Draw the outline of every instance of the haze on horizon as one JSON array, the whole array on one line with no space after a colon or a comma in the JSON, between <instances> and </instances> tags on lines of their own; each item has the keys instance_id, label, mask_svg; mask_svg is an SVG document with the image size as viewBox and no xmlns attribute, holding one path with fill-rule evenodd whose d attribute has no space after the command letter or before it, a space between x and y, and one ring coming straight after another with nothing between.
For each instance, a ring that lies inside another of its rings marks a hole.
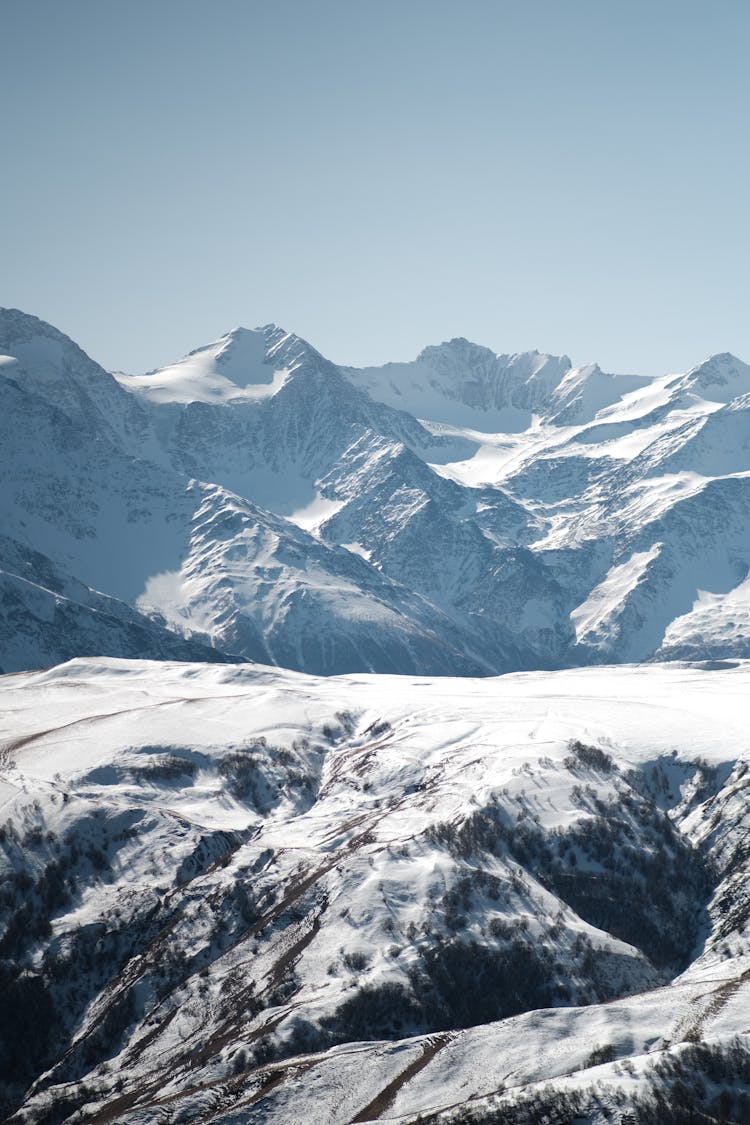
<instances>
[{"instance_id":1,"label":"haze on horizon","mask_svg":"<svg viewBox=\"0 0 750 1125\"><path fill-rule=\"evenodd\" d=\"M653 374L688 369L709 353L729 350L750 360L750 325L747 318L748 44L750 8L732 0L603 5L596 2L389 0L370 6L338 0L261 2L176 0L103 5L92 0L7 0L3 7L4 75L7 94L1 198L3 265L0 305L19 307L54 323L110 368L138 372L170 361L233 327L274 321L304 336L336 362L362 365L412 357L425 346L459 334L499 351L544 350L616 370Z\"/></svg>"}]
</instances>

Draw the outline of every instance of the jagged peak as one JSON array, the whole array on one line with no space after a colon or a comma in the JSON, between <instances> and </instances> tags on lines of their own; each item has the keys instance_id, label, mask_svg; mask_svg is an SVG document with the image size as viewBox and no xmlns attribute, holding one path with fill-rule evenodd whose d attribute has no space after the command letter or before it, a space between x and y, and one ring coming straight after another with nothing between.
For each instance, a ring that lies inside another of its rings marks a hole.
<instances>
[{"instance_id":1,"label":"jagged peak","mask_svg":"<svg viewBox=\"0 0 750 1125\"><path fill-rule=\"evenodd\" d=\"M497 353L486 347L475 343L464 337L455 337L439 344L427 346L418 354L417 361L441 368L463 365L473 369L478 367L499 372L508 368L531 377L545 369L553 368L562 375L573 366L568 355L557 356L534 349L512 353Z\"/></svg>"},{"instance_id":2,"label":"jagged peak","mask_svg":"<svg viewBox=\"0 0 750 1125\"><path fill-rule=\"evenodd\" d=\"M238 325L216 339L193 350L177 361L139 376L118 376L122 384L153 401L186 403L198 401L214 403L240 398L258 400L273 396L294 372L306 364L320 367L327 362L304 340L272 322L253 329Z\"/></svg>"},{"instance_id":3,"label":"jagged peak","mask_svg":"<svg viewBox=\"0 0 750 1125\"><path fill-rule=\"evenodd\" d=\"M559 388L562 389L569 384L582 382L588 379L601 377L606 378L616 378L612 374L604 372L596 362L592 362L574 367L570 367L564 375Z\"/></svg>"},{"instance_id":4,"label":"jagged peak","mask_svg":"<svg viewBox=\"0 0 750 1125\"><path fill-rule=\"evenodd\" d=\"M273 332L280 331L276 325L271 324L253 329L249 329L243 326L237 326L219 336L215 339L189 351L184 358L200 355L212 351L219 354L235 346L241 346L249 341L254 341L261 337L266 341Z\"/></svg>"},{"instance_id":5,"label":"jagged peak","mask_svg":"<svg viewBox=\"0 0 750 1125\"><path fill-rule=\"evenodd\" d=\"M32 314L27 313L20 309L1 307L0 312L0 346L29 343L33 339L44 338L55 341L63 346L85 355L80 347L68 336L48 322Z\"/></svg>"},{"instance_id":6,"label":"jagged peak","mask_svg":"<svg viewBox=\"0 0 750 1125\"><path fill-rule=\"evenodd\" d=\"M732 373L737 370L747 370L749 366L731 352L726 351L712 354L688 371L686 376L693 376L702 373L711 373L721 371Z\"/></svg>"},{"instance_id":7,"label":"jagged peak","mask_svg":"<svg viewBox=\"0 0 750 1125\"><path fill-rule=\"evenodd\" d=\"M750 366L728 351L712 355L688 371L681 379L677 380L678 385L706 396L710 400L714 400L726 403L739 396L750 392Z\"/></svg>"},{"instance_id":8,"label":"jagged peak","mask_svg":"<svg viewBox=\"0 0 750 1125\"><path fill-rule=\"evenodd\" d=\"M305 339L273 322L269 322L253 329L237 326L211 342L189 353L191 356L213 351L218 360L226 362L229 357L247 350L255 351L262 346L266 348L267 362L273 362L282 354L300 358L304 356L324 360L323 356Z\"/></svg>"},{"instance_id":9,"label":"jagged peak","mask_svg":"<svg viewBox=\"0 0 750 1125\"><path fill-rule=\"evenodd\" d=\"M497 361L498 357L491 349L473 342L464 337L455 337L435 345L429 345L422 350L417 357L417 362L429 362L439 361L447 358L473 362L493 363Z\"/></svg>"}]
</instances>

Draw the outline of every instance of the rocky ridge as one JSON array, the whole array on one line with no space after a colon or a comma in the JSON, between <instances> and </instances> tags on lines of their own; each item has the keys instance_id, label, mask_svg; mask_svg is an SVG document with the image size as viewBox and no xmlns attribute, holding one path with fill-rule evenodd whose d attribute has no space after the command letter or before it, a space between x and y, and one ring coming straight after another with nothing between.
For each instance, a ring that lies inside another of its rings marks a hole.
<instances>
[{"instance_id":1,"label":"rocky ridge","mask_svg":"<svg viewBox=\"0 0 750 1125\"><path fill-rule=\"evenodd\" d=\"M748 655L744 585L750 561L748 367L729 355L718 355L687 373L655 379L605 374L595 365L574 368L567 357L495 354L461 339L427 349L414 362L360 370L334 366L303 340L272 325L256 331L236 330L160 371L143 376L109 375L59 331L24 313L0 312L0 499L5 541L129 607L158 626L237 656L325 674L358 670L472 674L606 662ZM23 647L11 619L19 604L18 578L43 588L42 574L16 572L11 556L0 562L16 587L0 604L0 666L9 671L72 655L44 633L42 613ZM80 652L130 655L102 616L99 629L83 630Z\"/></svg>"}]
</instances>

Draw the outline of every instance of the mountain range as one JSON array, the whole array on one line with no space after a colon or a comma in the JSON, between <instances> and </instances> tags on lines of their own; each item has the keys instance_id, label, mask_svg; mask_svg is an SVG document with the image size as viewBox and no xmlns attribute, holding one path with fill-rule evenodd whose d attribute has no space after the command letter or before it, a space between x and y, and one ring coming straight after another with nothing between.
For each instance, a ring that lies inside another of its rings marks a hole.
<instances>
[{"instance_id":1,"label":"mountain range","mask_svg":"<svg viewBox=\"0 0 750 1125\"><path fill-rule=\"evenodd\" d=\"M359 369L332 364L302 339L271 325L253 331L237 329L166 367L144 375L109 374L58 329L15 309L0 311L0 518L0 666L5 672L47 666L76 655L256 661L318 675L362 671L425 675L483 675L604 663L750 656L750 367L728 354L715 356L686 373L653 378L613 374L536 352L502 356L461 339L426 348L414 362Z\"/></svg>"},{"instance_id":2,"label":"mountain range","mask_svg":"<svg viewBox=\"0 0 750 1125\"><path fill-rule=\"evenodd\" d=\"M750 930L747 707L750 680L750 368L727 353L662 378L614 374L538 352L500 356L460 338L424 350L415 361L359 370L334 364L282 328L237 329L166 367L139 376L107 372L57 329L18 310L0 310L0 1010L0 1117L11 1125L643 1125L743 1125L750 1120Z\"/></svg>"}]
</instances>

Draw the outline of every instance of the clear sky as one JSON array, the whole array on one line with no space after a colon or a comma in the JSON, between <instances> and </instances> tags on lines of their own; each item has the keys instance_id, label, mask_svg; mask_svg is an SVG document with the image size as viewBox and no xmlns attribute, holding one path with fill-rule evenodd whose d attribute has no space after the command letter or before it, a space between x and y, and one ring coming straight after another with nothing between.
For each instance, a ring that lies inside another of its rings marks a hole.
<instances>
[{"instance_id":1,"label":"clear sky","mask_svg":"<svg viewBox=\"0 0 750 1125\"><path fill-rule=\"evenodd\" d=\"M357 364L412 358L424 346L459 334L503 352L534 348L600 362L605 369L653 374L686 369L712 352L730 350L750 362L750 3L743 0L183 0L0 0L2 127L0 134L0 304L20 307L55 323L107 367L137 372L163 364L235 327L275 322L304 336L334 361Z\"/></svg>"}]
</instances>

